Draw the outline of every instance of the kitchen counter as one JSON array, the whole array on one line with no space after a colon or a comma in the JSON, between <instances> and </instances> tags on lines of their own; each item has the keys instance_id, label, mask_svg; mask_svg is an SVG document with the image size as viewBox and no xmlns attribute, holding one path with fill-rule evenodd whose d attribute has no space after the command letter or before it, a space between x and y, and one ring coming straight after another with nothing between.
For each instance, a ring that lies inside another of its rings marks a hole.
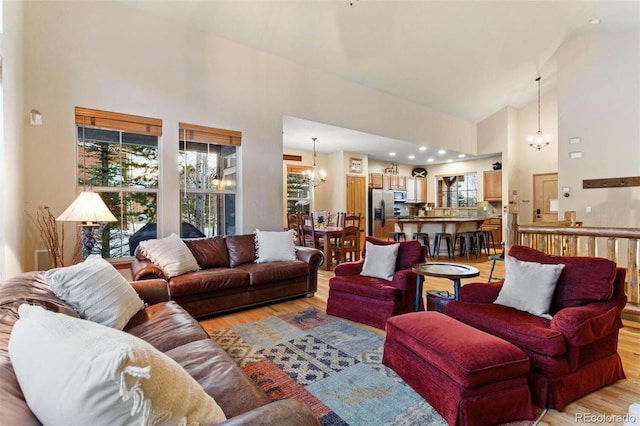
<instances>
[{"instance_id":1,"label":"kitchen counter","mask_svg":"<svg viewBox=\"0 0 640 426\"><path fill-rule=\"evenodd\" d=\"M418 216L411 217L401 216L394 219L401 232L405 232L409 238L416 232L425 232L425 229L419 229L422 227L427 227L430 225L441 225L439 230L433 229L432 232L448 232L453 234L466 231L474 231L478 229L484 221L490 219L485 217L460 217L442 216L438 217L432 216L426 216L422 217ZM405 225L413 225L408 227Z\"/></svg>"}]
</instances>

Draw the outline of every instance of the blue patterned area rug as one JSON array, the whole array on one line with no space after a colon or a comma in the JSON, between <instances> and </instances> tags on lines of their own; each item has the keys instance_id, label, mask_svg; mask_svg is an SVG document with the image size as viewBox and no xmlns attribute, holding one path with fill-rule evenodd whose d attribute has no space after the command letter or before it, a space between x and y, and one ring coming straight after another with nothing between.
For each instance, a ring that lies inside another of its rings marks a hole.
<instances>
[{"instance_id":1,"label":"blue patterned area rug","mask_svg":"<svg viewBox=\"0 0 640 426\"><path fill-rule=\"evenodd\" d=\"M321 420L323 425L404 425L447 425L445 421L431 406L393 371L381 364L384 338L341 319L326 314L314 308L288 314L211 332L211 337L222 346L246 373L274 400L296 398L306 403Z\"/></svg>"}]
</instances>

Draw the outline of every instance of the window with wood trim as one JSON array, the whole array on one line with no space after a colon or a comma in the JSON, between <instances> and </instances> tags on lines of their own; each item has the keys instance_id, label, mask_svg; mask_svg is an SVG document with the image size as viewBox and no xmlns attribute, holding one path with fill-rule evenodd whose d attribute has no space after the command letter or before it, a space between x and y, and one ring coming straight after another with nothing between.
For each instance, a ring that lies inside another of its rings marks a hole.
<instances>
[{"instance_id":1,"label":"window with wood trim","mask_svg":"<svg viewBox=\"0 0 640 426\"><path fill-rule=\"evenodd\" d=\"M475 207L477 204L477 173L470 173L466 174L437 177L437 203L438 207L448 207L452 208L461 207Z\"/></svg>"},{"instance_id":2,"label":"window with wood trim","mask_svg":"<svg viewBox=\"0 0 640 426\"><path fill-rule=\"evenodd\" d=\"M162 133L162 120L99 110L76 107L75 112L77 135L77 183L80 190L91 188L95 192L99 193L113 214L118 218L118 222L104 224L95 232L96 242L94 252L105 258L111 258L133 255L137 244L142 240L156 238L157 216L157 201L159 181L159 137Z\"/></svg>"},{"instance_id":3,"label":"window with wood trim","mask_svg":"<svg viewBox=\"0 0 640 426\"><path fill-rule=\"evenodd\" d=\"M187 234L194 237L236 234L235 217L237 183L236 178L237 148L241 143L241 132L213 128L185 123L179 123L179 164L181 188L181 227L183 236Z\"/></svg>"}]
</instances>

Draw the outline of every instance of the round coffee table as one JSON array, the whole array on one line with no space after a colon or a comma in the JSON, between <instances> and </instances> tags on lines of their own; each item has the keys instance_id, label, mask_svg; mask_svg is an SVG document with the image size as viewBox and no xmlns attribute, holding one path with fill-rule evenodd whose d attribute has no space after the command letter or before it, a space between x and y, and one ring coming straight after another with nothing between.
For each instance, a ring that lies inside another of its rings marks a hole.
<instances>
[{"instance_id":1,"label":"round coffee table","mask_svg":"<svg viewBox=\"0 0 640 426\"><path fill-rule=\"evenodd\" d=\"M454 289L454 299L459 301L459 290L461 285L460 280L463 278L470 278L479 276L479 270L472 266L453 263L428 262L415 264L412 268L412 271L417 274L416 298L415 311L419 311L419 303L422 296L422 284L424 280L424 276L430 276L443 278L447 278L453 281Z\"/></svg>"}]
</instances>

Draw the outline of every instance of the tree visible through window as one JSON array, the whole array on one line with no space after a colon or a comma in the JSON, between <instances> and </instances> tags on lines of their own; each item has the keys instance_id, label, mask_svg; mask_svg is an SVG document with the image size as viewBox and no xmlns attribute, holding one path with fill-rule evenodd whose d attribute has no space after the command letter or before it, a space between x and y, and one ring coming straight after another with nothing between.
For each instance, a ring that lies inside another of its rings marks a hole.
<instances>
[{"instance_id":1,"label":"tree visible through window","mask_svg":"<svg viewBox=\"0 0 640 426\"><path fill-rule=\"evenodd\" d=\"M118 222L104 224L100 227L94 251L105 258L128 256L132 254L140 239L137 237L151 227L154 239L157 216L157 201L159 174L158 139L162 123L158 120L113 113L76 108L78 179L78 186L82 188L92 187L93 191L100 194L113 214L118 218ZM137 123L132 123L132 117L143 122L139 131ZM155 124L154 129L144 123L145 119Z\"/></svg>"},{"instance_id":2,"label":"tree visible through window","mask_svg":"<svg viewBox=\"0 0 640 426\"><path fill-rule=\"evenodd\" d=\"M179 162L181 189L181 227L183 237L227 235L235 234L235 219L237 146L240 142L240 133L236 132L180 123Z\"/></svg>"},{"instance_id":3,"label":"tree visible through window","mask_svg":"<svg viewBox=\"0 0 640 426\"><path fill-rule=\"evenodd\" d=\"M449 176L445 176L438 178L438 206L454 208L457 207L476 207L477 203L477 173L469 173L469 174Z\"/></svg>"}]
</instances>

